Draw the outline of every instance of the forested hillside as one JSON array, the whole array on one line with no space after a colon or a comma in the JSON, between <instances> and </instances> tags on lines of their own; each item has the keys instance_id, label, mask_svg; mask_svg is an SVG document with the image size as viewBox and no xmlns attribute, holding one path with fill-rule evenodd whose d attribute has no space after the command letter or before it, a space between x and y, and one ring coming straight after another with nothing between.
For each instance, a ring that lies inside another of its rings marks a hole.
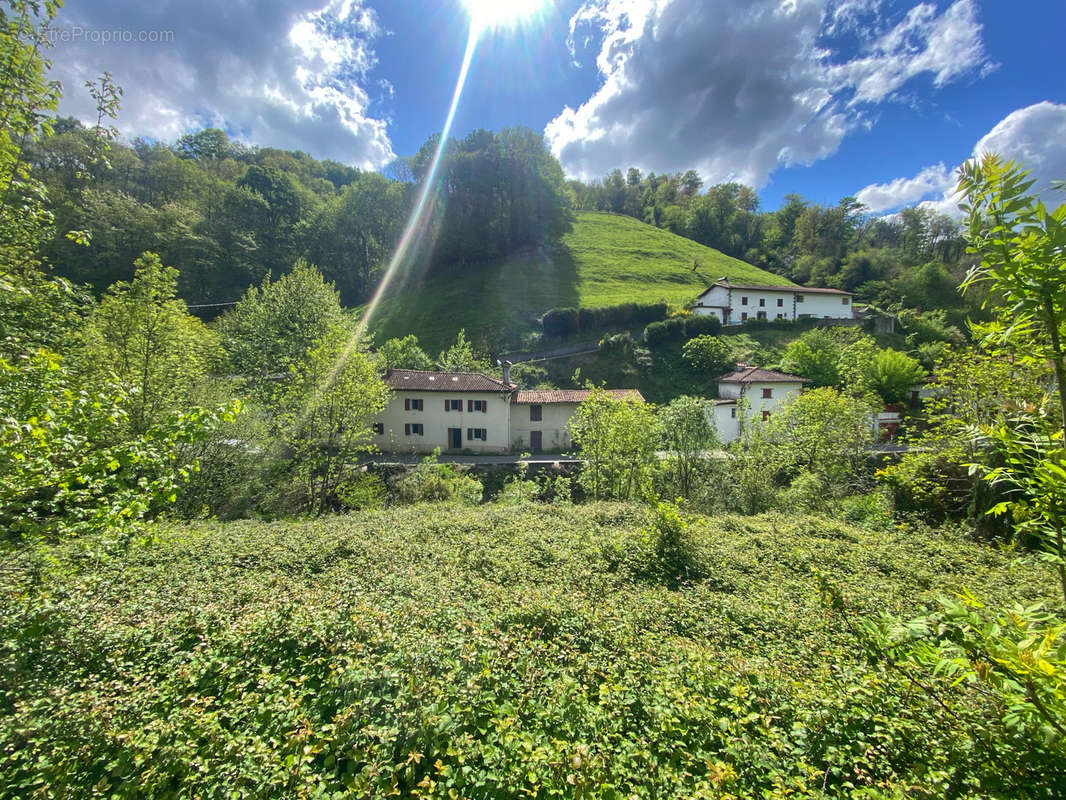
<instances>
[{"instance_id":1,"label":"forested hillside","mask_svg":"<svg viewBox=\"0 0 1066 800\"><path fill-rule=\"evenodd\" d=\"M824 206L790 194L779 210L762 212L758 195L750 187L735 183L718 184L702 190L702 179L694 172L669 175L643 174L632 167L624 176L620 169L593 183L570 182L577 208L625 214L682 235L805 285L834 287L856 292L858 300L878 305L951 309L962 305L956 289L966 270L965 244L958 222L924 207L909 208L892 217L870 217L853 197L844 197L834 206Z\"/></svg>"},{"instance_id":2,"label":"forested hillside","mask_svg":"<svg viewBox=\"0 0 1066 800\"><path fill-rule=\"evenodd\" d=\"M400 282L384 300L372 325L382 339L414 333L430 349L439 349L455 338L455 330L462 328L484 350L521 346L523 337L540 330L536 320L548 309L563 307L590 308L662 301L681 308L716 279L726 276L737 282L771 285L787 284L791 282L685 238L621 215L578 211L572 230L551 247L527 248L506 258L469 265L461 275L430 276L420 281Z\"/></svg>"},{"instance_id":3,"label":"forested hillside","mask_svg":"<svg viewBox=\"0 0 1066 800\"><path fill-rule=\"evenodd\" d=\"M720 184L703 191L695 173L666 176L613 173L600 182L565 181L558 163L533 131L515 129L498 132L476 131L444 148L439 182L429 196L426 210L377 326L391 335L415 331L436 346L465 326L487 350L513 344L535 318L553 306L591 306L664 300L682 306L710 281L725 275L748 282L823 285L855 291L858 299L879 306L947 310L955 323L977 306L965 303L956 288L967 268L958 224L922 208L907 209L895 218L869 218L850 197L826 208L792 195L779 211L760 211L757 193L739 184ZM100 133L69 119L58 119L54 134L25 148L27 160L48 191L57 225L41 251L61 275L101 292L114 282L132 277L134 259L149 248L178 270L178 293L200 316L211 317L269 274L277 278L302 259L318 267L350 307L360 306L371 297L396 247L428 171L438 137L431 138L412 158L399 159L382 174L366 172L299 152L241 145L214 128L187 135L172 144L139 140L102 144ZM585 211L608 211L649 225L587 215ZM88 232L86 245L63 235L71 230Z\"/></svg>"},{"instance_id":4,"label":"forested hillside","mask_svg":"<svg viewBox=\"0 0 1066 800\"><path fill-rule=\"evenodd\" d=\"M301 258L318 266L351 307L364 302L372 293L404 227L437 140L432 138L416 156L396 165L387 177L295 152L240 145L215 128L187 135L171 145L137 139L130 143L110 142L71 119L58 119L54 134L29 146L25 156L46 188L55 217L55 233L42 252L63 276L101 292L114 282L133 277L133 261L147 249L178 270L179 295L193 306L232 302L269 274L280 278ZM540 137L527 130L513 129L495 134L479 130L447 147L422 237L402 272L416 281L433 274L453 274L467 265L557 240L571 226L571 204L558 163L548 154ZM68 230L89 231L88 243L73 241L63 235Z\"/></svg>"}]
</instances>

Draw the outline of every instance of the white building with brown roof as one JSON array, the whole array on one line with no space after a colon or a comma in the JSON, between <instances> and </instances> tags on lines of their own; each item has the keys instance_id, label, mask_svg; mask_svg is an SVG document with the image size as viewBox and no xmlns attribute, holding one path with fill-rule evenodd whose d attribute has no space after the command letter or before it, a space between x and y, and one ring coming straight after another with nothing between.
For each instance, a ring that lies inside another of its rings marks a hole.
<instances>
[{"instance_id":1,"label":"white building with brown roof","mask_svg":"<svg viewBox=\"0 0 1066 800\"><path fill-rule=\"evenodd\" d=\"M825 319L853 319L852 293L837 289L803 287L799 286L766 286L732 283L723 277L700 294L691 307L693 314L717 316L724 325L739 324L750 319L791 320L810 318Z\"/></svg>"},{"instance_id":2,"label":"white building with brown roof","mask_svg":"<svg viewBox=\"0 0 1066 800\"><path fill-rule=\"evenodd\" d=\"M738 438L745 423L752 420L761 421L768 420L776 410L800 392L809 379L785 373L738 364L738 368L717 378L719 397L708 404L708 420L712 423L721 442L728 443Z\"/></svg>"},{"instance_id":3,"label":"white building with brown roof","mask_svg":"<svg viewBox=\"0 0 1066 800\"><path fill-rule=\"evenodd\" d=\"M590 397L590 390L518 390L513 394L511 406L511 433L513 450L533 452L565 450L571 446L568 424L578 405ZM616 399L638 402L644 402L643 396L635 389L608 390Z\"/></svg>"},{"instance_id":4,"label":"white building with brown roof","mask_svg":"<svg viewBox=\"0 0 1066 800\"><path fill-rule=\"evenodd\" d=\"M571 446L568 422L579 404L589 397L590 390L518 390L505 367L504 381L479 373L458 373L394 369L387 372L383 378L393 392L387 407L374 423L374 442L382 452L431 452L438 447L443 452L503 453L513 451L563 450ZM610 390L621 399L643 402L643 398L637 390Z\"/></svg>"}]
</instances>

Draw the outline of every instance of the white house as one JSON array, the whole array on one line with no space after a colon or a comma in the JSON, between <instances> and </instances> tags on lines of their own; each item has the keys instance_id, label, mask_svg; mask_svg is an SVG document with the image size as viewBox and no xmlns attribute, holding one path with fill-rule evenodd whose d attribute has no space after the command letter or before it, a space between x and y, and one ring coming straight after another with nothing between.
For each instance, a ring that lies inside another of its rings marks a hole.
<instances>
[{"instance_id":1,"label":"white house","mask_svg":"<svg viewBox=\"0 0 1066 800\"><path fill-rule=\"evenodd\" d=\"M383 378L393 392L385 410L374 423L374 442L382 452L431 452L438 447L443 452L505 453L512 450L538 452L542 450L561 450L570 446L568 422L579 404L590 396L589 390L523 391L509 380L509 370L505 365L503 381L480 373L458 373L394 369L387 372ZM610 390L617 398L644 402L637 390Z\"/></svg>"},{"instance_id":2,"label":"white house","mask_svg":"<svg viewBox=\"0 0 1066 800\"><path fill-rule=\"evenodd\" d=\"M769 419L775 411L801 391L804 384L811 382L806 378L756 367L738 365L737 369L716 379L719 398L709 402L707 409L708 419L714 426L721 443L728 443L740 437L743 425L751 420L764 421Z\"/></svg>"},{"instance_id":3,"label":"white house","mask_svg":"<svg viewBox=\"0 0 1066 800\"><path fill-rule=\"evenodd\" d=\"M383 380L394 391L386 409L374 424L374 442L383 452L431 452L436 448L446 451L468 450L484 453L506 452L510 446L510 399L517 386L479 373L453 373L394 369L387 372Z\"/></svg>"},{"instance_id":4,"label":"white house","mask_svg":"<svg viewBox=\"0 0 1066 800\"><path fill-rule=\"evenodd\" d=\"M568 424L580 403L589 398L590 390L517 390L512 398L511 427L512 445L515 450L537 452L544 450L563 450L571 446ZM643 402L643 398L639 391L632 389L607 390L616 399Z\"/></svg>"},{"instance_id":5,"label":"white house","mask_svg":"<svg viewBox=\"0 0 1066 800\"><path fill-rule=\"evenodd\" d=\"M809 318L828 319L852 319L854 315L852 303L853 293L835 289L794 286L762 286L732 283L723 277L705 290L695 301L691 308L694 314L718 317L724 325L739 324L750 319L775 319L792 320Z\"/></svg>"}]
</instances>

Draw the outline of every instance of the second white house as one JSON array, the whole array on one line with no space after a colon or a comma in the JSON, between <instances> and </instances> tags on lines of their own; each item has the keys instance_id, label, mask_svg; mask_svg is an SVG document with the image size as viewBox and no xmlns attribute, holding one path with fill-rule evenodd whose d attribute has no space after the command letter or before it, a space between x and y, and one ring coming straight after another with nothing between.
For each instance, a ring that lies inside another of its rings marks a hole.
<instances>
[{"instance_id":1,"label":"second white house","mask_svg":"<svg viewBox=\"0 0 1066 800\"><path fill-rule=\"evenodd\" d=\"M791 320L811 318L820 319L852 319L854 315L852 303L853 293L837 289L803 287L799 286L763 286L733 283L723 277L706 289L694 302L691 309L694 314L719 317L723 325L739 324L750 319Z\"/></svg>"}]
</instances>

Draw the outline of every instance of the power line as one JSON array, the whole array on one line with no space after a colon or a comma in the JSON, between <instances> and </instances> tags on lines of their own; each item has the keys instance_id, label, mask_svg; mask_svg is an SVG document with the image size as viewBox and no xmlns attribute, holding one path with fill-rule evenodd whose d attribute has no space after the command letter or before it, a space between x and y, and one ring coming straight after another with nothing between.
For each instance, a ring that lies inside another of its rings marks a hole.
<instances>
[{"instance_id":1,"label":"power line","mask_svg":"<svg viewBox=\"0 0 1066 800\"><path fill-rule=\"evenodd\" d=\"M187 304L186 307L190 309L197 308L219 307L222 306L236 305L238 301L228 301L230 302L225 302L201 304Z\"/></svg>"}]
</instances>

